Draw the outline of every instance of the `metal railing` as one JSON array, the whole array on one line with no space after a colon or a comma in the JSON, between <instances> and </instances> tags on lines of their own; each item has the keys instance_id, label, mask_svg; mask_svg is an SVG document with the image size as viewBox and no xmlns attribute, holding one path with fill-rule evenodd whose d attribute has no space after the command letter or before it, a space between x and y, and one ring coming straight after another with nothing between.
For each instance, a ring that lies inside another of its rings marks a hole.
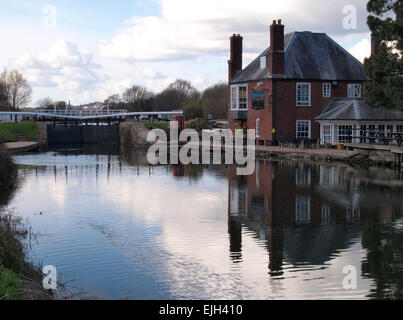
<instances>
[{"instance_id":1,"label":"metal railing","mask_svg":"<svg viewBox=\"0 0 403 320\"><path fill-rule=\"evenodd\" d=\"M341 136L341 138L339 134L339 143L357 143L378 144L389 145L389 143L397 143L399 147L402 145L403 139L403 132L379 131L367 129L357 128L352 129L346 129L346 134Z\"/></svg>"},{"instance_id":2,"label":"metal railing","mask_svg":"<svg viewBox=\"0 0 403 320\"><path fill-rule=\"evenodd\" d=\"M68 116L85 117L92 116L113 115L125 115L127 112L127 110L104 110L106 109L98 110L57 110L47 109L44 109L40 110L35 110L34 114L41 115L47 115L51 116L55 115L62 116Z\"/></svg>"}]
</instances>

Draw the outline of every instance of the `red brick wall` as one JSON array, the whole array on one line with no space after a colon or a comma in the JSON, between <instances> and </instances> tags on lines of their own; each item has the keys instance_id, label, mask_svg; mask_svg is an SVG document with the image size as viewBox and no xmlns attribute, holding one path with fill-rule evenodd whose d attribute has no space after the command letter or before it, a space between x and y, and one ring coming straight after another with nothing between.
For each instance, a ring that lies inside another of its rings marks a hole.
<instances>
[{"instance_id":1,"label":"red brick wall","mask_svg":"<svg viewBox=\"0 0 403 320\"><path fill-rule=\"evenodd\" d=\"M331 101L335 97L347 97L347 84L355 82L338 81L337 85L331 85L331 98L324 98L322 95L322 84L329 81L295 81L286 80L282 81L276 81L274 94L276 111L275 124L276 128L277 138L288 138L296 136L296 120L311 120L311 139L320 139L319 124L313 119L316 118ZM311 107L296 107L296 86L297 82L307 82L311 83Z\"/></svg>"},{"instance_id":2,"label":"red brick wall","mask_svg":"<svg viewBox=\"0 0 403 320\"><path fill-rule=\"evenodd\" d=\"M248 116L247 127L250 129L256 129L256 119L260 118L260 140L266 140L270 141L281 138L296 138L296 120L311 120L311 139L320 139L319 124L313 120L315 119L331 101L334 97L347 97L347 84L358 83L361 82L354 82L338 81L337 85L331 85L331 98L324 98L322 95L322 84L329 81L306 81L284 80L265 80L263 86L258 90L264 90L265 94L265 108L261 110L256 110L252 109L252 92L259 82L252 82L248 83ZM307 82L311 83L311 107L296 107L296 82ZM231 120L229 115L229 126L232 130L236 127ZM274 126L276 132L273 138L272 130Z\"/></svg>"},{"instance_id":3,"label":"red brick wall","mask_svg":"<svg viewBox=\"0 0 403 320\"><path fill-rule=\"evenodd\" d=\"M264 91L265 95L265 105L264 109L260 110L256 110L252 109L252 92L257 87L258 82L253 82L249 83L248 88L248 128L252 129L256 129L256 119L260 118L260 135L259 140L272 140L272 123L273 119L272 114L272 80L264 81L263 87L259 87L259 91Z\"/></svg>"}]
</instances>

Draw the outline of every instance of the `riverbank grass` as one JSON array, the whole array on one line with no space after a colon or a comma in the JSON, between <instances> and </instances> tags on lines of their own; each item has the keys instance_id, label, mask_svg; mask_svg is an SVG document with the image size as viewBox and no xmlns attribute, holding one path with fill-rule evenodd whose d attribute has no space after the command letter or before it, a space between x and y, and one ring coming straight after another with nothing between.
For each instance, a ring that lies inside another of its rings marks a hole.
<instances>
[{"instance_id":1,"label":"riverbank grass","mask_svg":"<svg viewBox=\"0 0 403 320\"><path fill-rule=\"evenodd\" d=\"M18 300L21 298L21 294L22 288L21 281L15 273L1 265L0 266L0 300Z\"/></svg>"},{"instance_id":2,"label":"riverbank grass","mask_svg":"<svg viewBox=\"0 0 403 320\"><path fill-rule=\"evenodd\" d=\"M22 123L0 123L0 142L17 142L17 137L14 132L19 132L23 134L31 141L37 141L39 136L39 129L35 122L26 122Z\"/></svg>"},{"instance_id":3,"label":"riverbank grass","mask_svg":"<svg viewBox=\"0 0 403 320\"><path fill-rule=\"evenodd\" d=\"M30 228L22 219L9 212L2 210L0 213L0 300L50 300L54 298L53 293L44 289L42 285L43 276L39 268L35 267L29 260L27 254L27 249L30 245L33 235Z\"/></svg>"},{"instance_id":4,"label":"riverbank grass","mask_svg":"<svg viewBox=\"0 0 403 320\"><path fill-rule=\"evenodd\" d=\"M149 130L157 129L161 129L167 132L168 132L170 128L170 123L168 122L162 121L158 122L146 121L142 123L144 123L144 127Z\"/></svg>"}]
</instances>

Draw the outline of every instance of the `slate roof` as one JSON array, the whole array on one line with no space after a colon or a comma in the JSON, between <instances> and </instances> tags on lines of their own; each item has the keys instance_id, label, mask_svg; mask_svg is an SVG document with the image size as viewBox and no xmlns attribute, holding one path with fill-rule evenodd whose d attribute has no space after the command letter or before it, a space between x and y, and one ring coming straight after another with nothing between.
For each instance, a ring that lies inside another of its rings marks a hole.
<instances>
[{"instance_id":1,"label":"slate roof","mask_svg":"<svg viewBox=\"0 0 403 320\"><path fill-rule=\"evenodd\" d=\"M331 102L322 112L315 120L398 120L403 121L403 112L396 110L381 108L375 108L368 105L363 99L341 98L334 98Z\"/></svg>"},{"instance_id":2,"label":"slate roof","mask_svg":"<svg viewBox=\"0 0 403 320\"><path fill-rule=\"evenodd\" d=\"M314 80L362 81L367 80L363 70L363 65L347 51L324 33L314 33L305 31L289 33L284 36L285 62L285 79ZM264 56L268 57L270 46L243 70L236 73L231 82L236 83L251 81L255 81L272 78L269 74L269 65L267 57L266 68L260 69L260 58Z\"/></svg>"}]
</instances>

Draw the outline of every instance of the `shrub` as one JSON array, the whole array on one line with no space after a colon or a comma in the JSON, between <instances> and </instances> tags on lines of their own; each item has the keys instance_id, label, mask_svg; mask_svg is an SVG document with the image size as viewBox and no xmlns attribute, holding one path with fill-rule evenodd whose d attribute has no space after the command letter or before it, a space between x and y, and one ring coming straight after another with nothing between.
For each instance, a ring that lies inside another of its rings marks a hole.
<instances>
[{"instance_id":1,"label":"shrub","mask_svg":"<svg viewBox=\"0 0 403 320\"><path fill-rule=\"evenodd\" d=\"M183 109L185 119L190 120L204 117L204 110L202 106L197 103L188 103Z\"/></svg>"},{"instance_id":2,"label":"shrub","mask_svg":"<svg viewBox=\"0 0 403 320\"><path fill-rule=\"evenodd\" d=\"M0 186L2 190L6 188L6 187L10 187L16 184L17 178L17 168L10 156L3 146L0 145Z\"/></svg>"},{"instance_id":3,"label":"shrub","mask_svg":"<svg viewBox=\"0 0 403 320\"><path fill-rule=\"evenodd\" d=\"M201 131L204 129L208 129L209 127L209 123L206 119L196 118L197 119L190 120L186 122L186 128L193 129L200 132Z\"/></svg>"}]
</instances>

